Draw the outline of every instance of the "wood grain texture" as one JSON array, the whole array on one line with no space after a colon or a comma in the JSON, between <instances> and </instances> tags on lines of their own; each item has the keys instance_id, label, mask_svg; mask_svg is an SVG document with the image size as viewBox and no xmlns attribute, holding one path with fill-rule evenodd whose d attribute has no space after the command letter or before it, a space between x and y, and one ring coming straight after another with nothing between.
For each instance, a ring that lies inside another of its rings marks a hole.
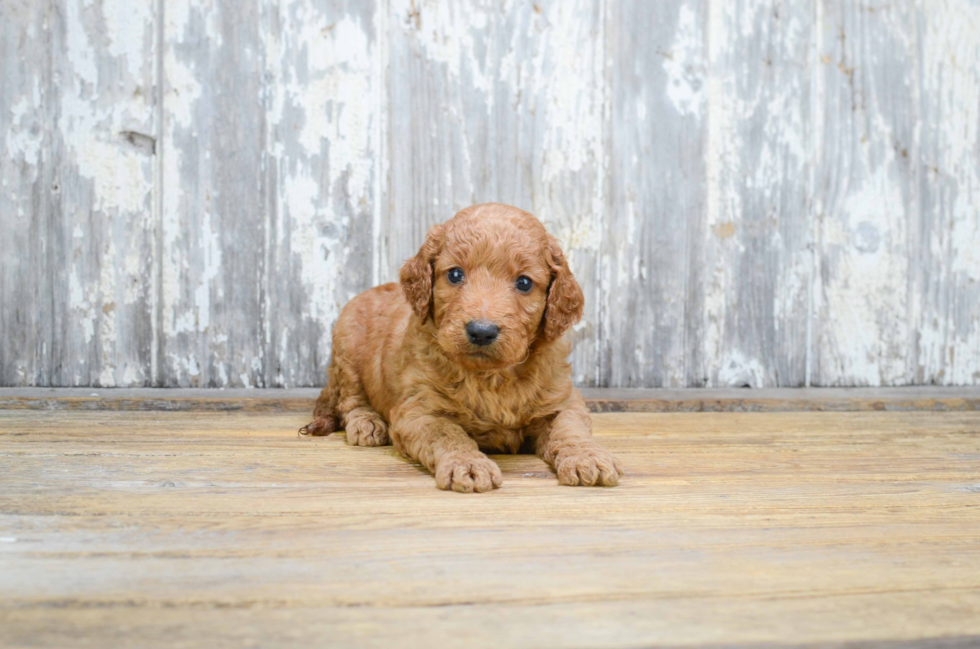
<instances>
[{"instance_id":1,"label":"wood grain texture","mask_svg":"<svg viewBox=\"0 0 980 649\"><path fill-rule=\"evenodd\" d=\"M592 0L447 3L430 0L216 0L204 4L181 0L13 0L3 3L0 132L0 386L303 387L321 384L330 357L330 329L345 301L371 285L391 280L430 227L470 203L497 200L534 211L562 241L586 295L586 317L572 332L574 381L581 386L652 387L980 385L980 12L971 0L788 3L775 0Z\"/></svg>"},{"instance_id":2,"label":"wood grain texture","mask_svg":"<svg viewBox=\"0 0 980 649\"><path fill-rule=\"evenodd\" d=\"M4 233L0 240L0 337L0 379L3 385L50 385L50 366L46 363L53 335L51 318L42 318L42 308L50 308L50 299L45 301L43 295L49 291L44 270L49 264L45 225L50 221L52 175L57 165L53 157L53 102L47 99L51 92L51 53L53 46L46 5L27 1L19 3L4 3L0 26L0 127L0 220Z\"/></svg>"},{"instance_id":3,"label":"wood grain texture","mask_svg":"<svg viewBox=\"0 0 980 649\"><path fill-rule=\"evenodd\" d=\"M805 384L810 264L808 220L809 72L811 17L805 7L766 2L682 3L669 7L642 2L613 4L609 30L615 54L612 58L610 204L600 279L605 350L600 371L603 386L796 386Z\"/></svg>"},{"instance_id":4,"label":"wood grain texture","mask_svg":"<svg viewBox=\"0 0 980 649\"><path fill-rule=\"evenodd\" d=\"M154 6L147 0L132 2L61 0L47 3L6 2L3 8L3 116L2 193L0 219L3 228L2 297L3 341L0 345L0 380L9 385L148 385L152 338L150 273L153 245L154 85L155 81Z\"/></svg>"},{"instance_id":5,"label":"wood grain texture","mask_svg":"<svg viewBox=\"0 0 980 649\"><path fill-rule=\"evenodd\" d=\"M330 352L330 327L345 302L373 284L372 255L377 111L373 4L300 1L278 2L167 4L164 62L166 75L163 234L162 319L157 384L195 387L313 385L323 380Z\"/></svg>"},{"instance_id":6,"label":"wood grain texture","mask_svg":"<svg viewBox=\"0 0 980 649\"><path fill-rule=\"evenodd\" d=\"M769 412L822 411L844 412L863 411L963 411L980 410L980 389L971 387L929 387L895 388L776 388L753 390L724 388L638 389L583 388L582 393L588 407L594 412ZM233 389L225 390L165 388L108 389L74 388L0 388L0 409L115 411L221 411L310 413L319 392L318 388L280 389Z\"/></svg>"},{"instance_id":7,"label":"wood grain texture","mask_svg":"<svg viewBox=\"0 0 980 649\"><path fill-rule=\"evenodd\" d=\"M818 124L819 142L814 193L814 214L818 248L818 271L815 275L814 385L892 385L910 383L914 360L912 313L910 295L916 235L910 232L919 217L919 167L915 131L919 122L919 82L916 8L913 2L898 2L882 12L851 2L822 2L820 8L817 49L819 55Z\"/></svg>"},{"instance_id":8,"label":"wood grain texture","mask_svg":"<svg viewBox=\"0 0 980 649\"><path fill-rule=\"evenodd\" d=\"M264 67L259 0L230 3L202 3L184 0L165 3L163 31L163 103L161 259L155 384L160 385L219 387L231 382L245 386L262 385L265 339L262 315L268 292L266 271L266 205L270 190L265 177L267 157Z\"/></svg>"},{"instance_id":9,"label":"wood grain texture","mask_svg":"<svg viewBox=\"0 0 980 649\"><path fill-rule=\"evenodd\" d=\"M378 32L381 18L376 2L320 0L294 0L285 3L265 2L263 46L266 67L267 157L267 182L271 192L267 225L267 298L261 318L265 331L262 386L317 385L323 383L330 354L332 324L349 298L376 284L375 262L376 216L380 211L381 105L384 80Z\"/></svg>"},{"instance_id":10,"label":"wood grain texture","mask_svg":"<svg viewBox=\"0 0 980 649\"><path fill-rule=\"evenodd\" d=\"M598 370L600 386L678 387L708 384L701 375L703 354L701 340L704 292L701 260L697 257L703 235L705 195L705 105L707 58L704 30L707 2L657 4L639 0L609 3L607 23L609 94L609 149L608 184L599 275L601 351Z\"/></svg>"},{"instance_id":11,"label":"wood grain texture","mask_svg":"<svg viewBox=\"0 0 980 649\"><path fill-rule=\"evenodd\" d=\"M701 348L699 374L688 378L688 384L739 387L801 386L806 383L808 304L811 261L808 210L811 131L810 98L812 8L810 4L744 0L711 3L707 32L709 76L706 89L707 148L704 155L707 181L704 225L692 256L700 263L703 304L699 335L691 336L686 354L691 357Z\"/></svg>"},{"instance_id":12,"label":"wood grain texture","mask_svg":"<svg viewBox=\"0 0 980 649\"><path fill-rule=\"evenodd\" d=\"M980 67L969 63L980 61L980 8L974 2L948 1L921 5L919 18L921 57L921 127L919 139L921 209L917 232L913 233L917 241L913 297L914 328L917 357L912 382L930 382L947 385L979 383L980 375L980 171Z\"/></svg>"},{"instance_id":13,"label":"wood grain texture","mask_svg":"<svg viewBox=\"0 0 980 649\"><path fill-rule=\"evenodd\" d=\"M976 541L980 481L977 413L596 414L596 436L624 459L629 474L616 489L561 488L543 462L531 456L496 456L506 479L502 490L478 496L439 492L428 476L389 448L348 448L340 434L324 438L296 438L302 415L203 413L51 413L0 411L0 642L17 646L111 645L172 646L286 645L439 646L454 642L507 647L548 646L828 646L966 646L980 634L980 555Z\"/></svg>"},{"instance_id":14,"label":"wood grain texture","mask_svg":"<svg viewBox=\"0 0 980 649\"><path fill-rule=\"evenodd\" d=\"M814 385L973 384L980 364L980 257L977 252L980 218L975 192L980 139L977 129L980 92L976 66L962 66L961 61L977 60L979 14L973 2L901 2L879 10L847 3L823 3L819 14L822 35L817 45L824 71L818 76L821 120L814 216L819 239L819 272L815 275L814 348Z\"/></svg>"}]
</instances>

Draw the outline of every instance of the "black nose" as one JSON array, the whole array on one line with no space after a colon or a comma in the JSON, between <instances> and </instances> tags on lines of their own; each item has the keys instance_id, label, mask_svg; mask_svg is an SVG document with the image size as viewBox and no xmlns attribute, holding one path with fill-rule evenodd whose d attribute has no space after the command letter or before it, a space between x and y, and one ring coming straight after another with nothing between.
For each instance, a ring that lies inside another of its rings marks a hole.
<instances>
[{"instance_id":1,"label":"black nose","mask_svg":"<svg viewBox=\"0 0 980 649\"><path fill-rule=\"evenodd\" d=\"M477 321L470 321L465 328L470 342L475 345L484 346L491 344L495 341L499 333L499 327L491 322L483 320Z\"/></svg>"}]
</instances>

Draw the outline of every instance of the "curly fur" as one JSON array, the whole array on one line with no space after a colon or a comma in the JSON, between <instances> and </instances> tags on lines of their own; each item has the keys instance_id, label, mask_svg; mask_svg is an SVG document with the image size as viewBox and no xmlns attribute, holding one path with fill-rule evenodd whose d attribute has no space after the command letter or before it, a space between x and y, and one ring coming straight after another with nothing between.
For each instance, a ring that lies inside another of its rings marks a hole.
<instances>
[{"instance_id":1,"label":"curly fur","mask_svg":"<svg viewBox=\"0 0 980 649\"><path fill-rule=\"evenodd\" d=\"M623 472L617 459L593 440L589 413L580 394L572 386L568 344L562 334L582 317L584 297L555 238L529 213L501 204L483 204L464 209L447 222L432 228L418 253L402 266L399 284L385 284L358 295L343 310L333 332L333 352L326 385L316 403L313 421L301 430L310 435L326 435L343 425L349 445L374 446L392 443L402 454L422 464L435 476L437 487L463 492L486 491L502 485L500 469L483 452L534 451L554 468L562 485L616 485ZM478 348L468 341L465 324L477 319L495 322L501 330L493 344ZM446 273L455 266L463 269L466 278L459 284L450 284ZM514 281L523 274L534 282L528 293L517 291Z\"/></svg>"}]
</instances>

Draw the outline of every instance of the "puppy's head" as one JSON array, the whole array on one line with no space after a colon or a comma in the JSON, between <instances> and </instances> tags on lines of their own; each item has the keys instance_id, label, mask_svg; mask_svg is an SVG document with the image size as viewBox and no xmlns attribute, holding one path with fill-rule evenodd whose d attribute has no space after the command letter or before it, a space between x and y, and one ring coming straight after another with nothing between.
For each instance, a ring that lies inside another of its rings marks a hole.
<instances>
[{"instance_id":1,"label":"puppy's head","mask_svg":"<svg viewBox=\"0 0 980 649\"><path fill-rule=\"evenodd\" d=\"M536 340L553 341L581 318L584 302L582 293L557 242L532 215L516 208L498 204L483 204L462 210L450 221L432 228L417 255L406 262L401 270L401 284L406 297L417 316L424 321L431 318L437 330L436 339L441 348L458 363L470 369L499 369L520 363L527 359Z\"/></svg>"}]
</instances>

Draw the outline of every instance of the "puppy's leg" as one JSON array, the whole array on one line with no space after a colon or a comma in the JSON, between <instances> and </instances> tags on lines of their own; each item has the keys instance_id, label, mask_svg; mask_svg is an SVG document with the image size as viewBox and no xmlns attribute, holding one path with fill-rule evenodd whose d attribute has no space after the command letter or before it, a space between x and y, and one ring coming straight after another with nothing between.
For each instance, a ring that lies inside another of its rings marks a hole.
<instances>
[{"instance_id":1,"label":"puppy's leg","mask_svg":"<svg viewBox=\"0 0 980 649\"><path fill-rule=\"evenodd\" d=\"M314 411L314 420L299 430L302 434L317 436L328 435L342 427L346 431L347 444L365 446L382 446L390 443L387 430L387 425L380 415L371 407L359 377L351 366L341 358L335 356L328 370L328 383L319 396Z\"/></svg>"},{"instance_id":2,"label":"puppy's leg","mask_svg":"<svg viewBox=\"0 0 980 649\"><path fill-rule=\"evenodd\" d=\"M424 414L411 413L393 418L391 432L394 444L403 455L419 462L434 474L438 488L445 490L451 489L461 493L484 492L499 487L502 483L502 475L498 466L479 450L477 443L459 426L446 418Z\"/></svg>"},{"instance_id":3,"label":"puppy's leg","mask_svg":"<svg viewBox=\"0 0 980 649\"><path fill-rule=\"evenodd\" d=\"M590 413L579 396L568 407L549 419L539 419L528 426L527 434L534 437L535 453L555 469L560 485L615 486L624 472L621 463L613 454L599 446L592 436Z\"/></svg>"},{"instance_id":4,"label":"puppy's leg","mask_svg":"<svg viewBox=\"0 0 980 649\"><path fill-rule=\"evenodd\" d=\"M339 369L342 376L339 401L337 411L346 431L347 444L361 446L381 446L390 444L387 424L380 415L372 407L355 368L345 364Z\"/></svg>"}]
</instances>

